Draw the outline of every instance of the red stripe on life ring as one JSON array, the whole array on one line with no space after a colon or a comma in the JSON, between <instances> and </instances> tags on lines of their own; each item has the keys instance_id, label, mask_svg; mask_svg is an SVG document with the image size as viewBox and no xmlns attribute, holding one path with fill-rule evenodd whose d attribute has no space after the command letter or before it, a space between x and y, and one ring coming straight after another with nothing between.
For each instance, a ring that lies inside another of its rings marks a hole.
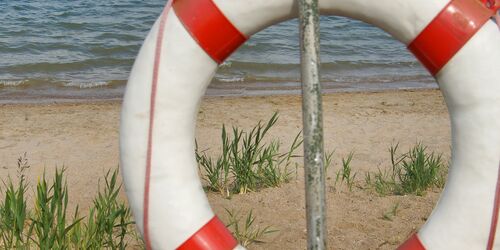
<instances>
[{"instance_id":1,"label":"red stripe on life ring","mask_svg":"<svg viewBox=\"0 0 500 250\"><path fill-rule=\"evenodd\" d=\"M145 175L144 193L143 202L143 229L145 245L146 249L151 250L151 243L149 229L149 212L150 190L151 174L152 162L153 136L155 116L157 89L159 78L159 71L161 60L161 55L163 43L164 33L167 18L171 8L171 0L165 7L160 17L160 21L157 36L155 47L153 74L151 83L150 106L147 152Z\"/></svg>"},{"instance_id":2,"label":"red stripe on life ring","mask_svg":"<svg viewBox=\"0 0 500 250\"><path fill-rule=\"evenodd\" d=\"M211 220L192 236L179 247L178 246L177 250L231 250L235 248L238 244L224 224L215 216Z\"/></svg>"},{"instance_id":3,"label":"red stripe on life ring","mask_svg":"<svg viewBox=\"0 0 500 250\"><path fill-rule=\"evenodd\" d=\"M425 248L418 237L418 235L416 234L414 234L404 243L399 247L396 249L401 250L425 250Z\"/></svg>"},{"instance_id":4,"label":"red stripe on life ring","mask_svg":"<svg viewBox=\"0 0 500 250\"><path fill-rule=\"evenodd\" d=\"M240 45L244 43L247 39L224 15L215 4L212 0L174 0L173 7L177 15L185 27L191 34L191 35L213 60L220 64L236 50Z\"/></svg>"},{"instance_id":5,"label":"red stripe on life ring","mask_svg":"<svg viewBox=\"0 0 500 250\"><path fill-rule=\"evenodd\" d=\"M495 8L489 8L478 0L452 0L416 38L409 44L408 48L422 63L430 72L432 75L436 75L442 68L469 40L489 19L494 13Z\"/></svg>"}]
</instances>

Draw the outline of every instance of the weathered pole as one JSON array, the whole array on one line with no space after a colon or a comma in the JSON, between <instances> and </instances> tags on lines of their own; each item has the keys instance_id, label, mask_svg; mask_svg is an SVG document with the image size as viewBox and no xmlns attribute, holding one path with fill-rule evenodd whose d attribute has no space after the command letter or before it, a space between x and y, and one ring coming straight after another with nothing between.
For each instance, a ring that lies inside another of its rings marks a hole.
<instances>
[{"instance_id":1,"label":"weathered pole","mask_svg":"<svg viewBox=\"0 0 500 250\"><path fill-rule=\"evenodd\" d=\"M321 90L319 70L320 61L319 52L319 15L318 0L299 0L299 20L301 48L301 65L303 124L304 134L304 154L305 176L306 202L306 211L308 242L308 249L326 249L326 243L325 196L325 191L323 135L323 133Z\"/></svg>"}]
</instances>

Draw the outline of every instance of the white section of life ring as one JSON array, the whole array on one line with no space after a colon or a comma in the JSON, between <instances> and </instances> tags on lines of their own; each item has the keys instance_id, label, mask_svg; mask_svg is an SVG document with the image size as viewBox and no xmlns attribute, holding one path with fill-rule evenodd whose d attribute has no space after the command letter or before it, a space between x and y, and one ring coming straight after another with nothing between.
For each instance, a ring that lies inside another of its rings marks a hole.
<instances>
[{"instance_id":1,"label":"white section of life ring","mask_svg":"<svg viewBox=\"0 0 500 250\"><path fill-rule=\"evenodd\" d=\"M191 236L214 216L200 183L194 153L194 137L196 117L199 103L207 86L215 73L217 65L196 42L185 29L172 9L167 9L164 30L159 30L160 22L156 22L139 53L129 79L123 105L120 136L121 163L127 194L139 228L144 231L142 216L144 206L145 166L147 161L150 125L152 119L151 163L149 213L149 233L153 249L175 249ZM437 79L444 94L450 113L452 125L452 165L445 189L436 209L419 233L422 243L429 249L485 249L491 221L500 157L500 33L493 22L488 22L480 30L438 74ZM371 1L351 0L321 1L320 6L322 13L346 16L371 23L385 30L405 44L410 43L446 4L446 0L387 0ZM248 36L272 24L295 17L297 10L293 0L215 0L216 4L238 29ZM152 83L159 31L164 35L159 56L158 84L156 90L152 91ZM496 240L495 247L500 248L500 240ZM151 103L152 92L157 98ZM500 238L499 229L495 238Z\"/></svg>"},{"instance_id":2,"label":"white section of life ring","mask_svg":"<svg viewBox=\"0 0 500 250\"><path fill-rule=\"evenodd\" d=\"M320 13L326 15L336 15L349 17L372 24L384 30L403 43L407 44L413 40L422 30L449 1L445 0L379 0L375 1L347 0L319 0L320 4ZM236 0L232 1L224 0L213 0L226 16L241 32L249 36L272 24L298 17L297 2L289 0L255 0L251 1L245 0Z\"/></svg>"},{"instance_id":3,"label":"white section of life ring","mask_svg":"<svg viewBox=\"0 0 500 250\"><path fill-rule=\"evenodd\" d=\"M166 19L164 43L161 53L161 61L157 91L155 119L153 134L153 142L151 182L151 196L156 198L150 200L150 231L154 249L174 249L210 220L213 216L199 179L197 165L194 156L195 141L194 136L196 118L199 101L218 66L198 45L186 31L174 13L170 10ZM142 219L145 172L147 158L148 130L150 115L151 80L153 76L154 58L159 25L157 21L145 41L132 70L123 102L120 138L122 173L124 177L126 191L138 226L142 232L143 223Z\"/></svg>"},{"instance_id":4,"label":"white section of life ring","mask_svg":"<svg viewBox=\"0 0 500 250\"><path fill-rule=\"evenodd\" d=\"M450 115L452 130L452 161L446 186L436 207L426 223L419 233L424 244L430 249L486 249L493 210L495 189L497 181L500 161L500 33L493 22L488 22L443 69L437 76L439 83L447 104ZM500 247L500 233L497 229L494 250ZM463 244L470 241L470 245Z\"/></svg>"}]
</instances>

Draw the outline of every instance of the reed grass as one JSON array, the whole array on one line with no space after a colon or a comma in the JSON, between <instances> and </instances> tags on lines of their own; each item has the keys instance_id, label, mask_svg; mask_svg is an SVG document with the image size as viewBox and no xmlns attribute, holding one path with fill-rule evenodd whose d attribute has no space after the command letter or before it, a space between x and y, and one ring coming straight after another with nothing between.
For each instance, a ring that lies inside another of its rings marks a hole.
<instances>
[{"instance_id":1,"label":"reed grass","mask_svg":"<svg viewBox=\"0 0 500 250\"><path fill-rule=\"evenodd\" d=\"M376 173L371 173L369 172L365 173L365 182L367 186L373 188L379 195L384 196L391 194L396 194L401 192L395 191L398 189L395 177L394 172L387 170L381 170L379 167Z\"/></svg>"},{"instance_id":2,"label":"reed grass","mask_svg":"<svg viewBox=\"0 0 500 250\"><path fill-rule=\"evenodd\" d=\"M129 207L124 202L120 202L118 197L121 187L117 182L118 170L107 172L104 179L104 187L99 189L97 196L93 199L93 204L86 219L83 224L79 224L80 227L72 232L72 236L73 244L86 249L96 249L100 248L117 249L126 249L129 243L128 241L134 233L132 215Z\"/></svg>"},{"instance_id":3,"label":"reed grass","mask_svg":"<svg viewBox=\"0 0 500 250\"><path fill-rule=\"evenodd\" d=\"M57 169L51 179L47 178L45 172L37 182L30 205L28 197L29 186L24 171L30 167L25 156L18 159L18 180L16 184L9 176L8 181L3 181L3 185L0 189L3 198L0 202L0 249L126 249L130 242L139 242L135 230L130 210L125 202L119 201L118 197L121 187L117 182L118 170L108 171L104 178L104 186L98 192L87 216L81 216L77 205L74 212L68 212L69 194L65 176L65 168Z\"/></svg>"},{"instance_id":4,"label":"reed grass","mask_svg":"<svg viewBox=\"0 0 500 250\"><path fill-rule=\"evenodd\" d=\"M354 156L354 152L350 152L347 158L342 158L342 168L337 171L336 176L335 183L335 187L340 181L340 185L341 184L345 182L350 192L351 190L352 192L352 188L355 182L355 177L356 179L357 173L352 172L351 162Z\"/></svg>"},{"instance_id":5,"label":"reed grass","mask_svg":"<svg viewBox=\"0 0 500 250\"><path fill-rule=\"evenodd\" d=\"M409 152L405 154L399 165L396 166L398 179L401 184L401 187L404 193L414 193L418 195L422 195L424 191L433 186L439 186L443 177L444 162L441 154L437 154L433 152L427 154L427 147L421 143L417 143Z\"/></svg>"},{"instance_id":6,"label":"reed grass","mask_svg":"<svg viewBox=\"0 0 500 250\"><path fill-rule=\"evenodd\" d=\"M264 124L260 121L249 131L245 131L237 127L232 127L231 133L228 133L225 125L222 125L221 134L221 154L214 159L204 151L200 151L196 142L196 158L204 180L206 181L208 190L221 193L224 197L229 197L233 194L243 194L249 192L257 191L263 188L272 187L277 187L287 182L291 179L292 175L291 167L295 164L292 158L301 157L294 153L303 142L300 138L301 132L297 133L290 147L284 153L280 153L282 144L278 139L273 139L268 142L265 139L269 131L276 123L278 119L278 114L274 113L272 117Z\"/></svg>"},{"instance_id":7,"label":"reed grass","mask_svg":"<svg viewBox=\"0 0 500 250\"><path fill-rule=\"evenodd\" d=\"M30 238L36 246L41 249L65 249L69 247L68 236L72 228L82 220L78 218L74 221L69 223L67 219L68 191L67 185L64 178L64 168L61 170L56 169L52 184L49 183L44 174L42 178L37 184L34 205L34 209L33 216L30 218L31 222L30 229L27 234L30 235L32 229L34 236Z\"/></svg>"},{"instance_id":8,"label":"reed grass","mask_svg":"<svg viewBox=\"0 0 500 250\"><path fill-rule=\"evenodd\" d=\"M333 155L335 151L336 150L333 150L329 152L325 152L324 157L324 170L325 176L328 176L328 172L332 165L333 161Z\"/></svg>"},{"instance_id":9,"label":"reed grass","mask_svg":"<svg viewBox=\"0 0 500 250\"><path fill-rule=\"evenodd\" d=\"M247 247L252 244L257 243L264 243L263 239L265 235L273 233L279 231L274 229L270 226L260 227L255 224L254 225L256 218L253 214L252 210L245 216L240 215L239 213L232 210L225 209L228 216L229 223L226 225L232 232L237 241L244 247Z\"/></svg>"},{"instance_id":10,"label":"reed grass","mask_svg":"<svg viewBox=\"0 0 500 250\"><path fill-rule=\"evenodd\" d=\"M1 246L6 249L18 249L25 245L29 240L29 236L25 234L25 224L27 221L27 205L25 197L27 188L25 181L22 179L16 187L10 180L8 183L4 183L4 190L1 190L5 195L0 205L0 226Z\"/></svg>"},{"instance_id":11,"label":"reed grass","mask_svg":"<svg viewBox=\"0 0 500 250\"><path fill-rule=\"evenodd\" d=\"M3 188L0 186L0 193L3 193L4 198L0 202L0 246L5 249L21 249L30 245L30 235L25 233L26 227L28 220L28 212L26 199L26 195L28 188L28 184L24 176L24 172L30 167L27 161L26 154L18 158L17 165L17 172L19 181L16 186L10 178L6 181L2 180Z\"/></svg>"},{"instance_id":12,"label":"reed grass","mask_svg":"<svg viewBox=\"0 0 500 250\"><path fill-rule=\"evenodd\" d=\"M374 187L375 191L381 195L395 194L397 195L410 194L423 195L425 191L432 187L442 188L445 181L447 168L444 162L442 155L434 152L428 152L428 148L423 143L419 142L403 154L398 154L398 150L399 144L393 145L389 148L391 163L391 169L383 171L379 169L376 174L368 173L365 176L365 181L368 186Z\"/></svg>"}]
</instances>

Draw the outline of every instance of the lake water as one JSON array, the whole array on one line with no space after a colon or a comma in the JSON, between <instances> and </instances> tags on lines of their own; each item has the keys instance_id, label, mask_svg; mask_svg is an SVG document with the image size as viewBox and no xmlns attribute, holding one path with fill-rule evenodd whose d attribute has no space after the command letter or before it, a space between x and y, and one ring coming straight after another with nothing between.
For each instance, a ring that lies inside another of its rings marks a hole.
<instances>
[{"instance_id":1,"label":"lake water","mask_svg":"<svg viewBox=\"0 0 500 250\"><path fill-rule=\"evenodd\" d=\"M78 99L100 99L121 98L132 65L144 38L163 8L164 1L113 0L101 1L72 1L52 0L42 1L20 0L1 0L0 8L0 100L32 100L65 98ZM407 50L404 45L393 39L381 30L361 22L345 18L322 16L321 21L321 73L324 92L376 90L437 87L435 81ZM299 45L297 20L292 20L269 28L255 35L224 63L220 67L208 90L207 95L261 95L299 93L300 85Z\"/></svg>"}]
</instances>

